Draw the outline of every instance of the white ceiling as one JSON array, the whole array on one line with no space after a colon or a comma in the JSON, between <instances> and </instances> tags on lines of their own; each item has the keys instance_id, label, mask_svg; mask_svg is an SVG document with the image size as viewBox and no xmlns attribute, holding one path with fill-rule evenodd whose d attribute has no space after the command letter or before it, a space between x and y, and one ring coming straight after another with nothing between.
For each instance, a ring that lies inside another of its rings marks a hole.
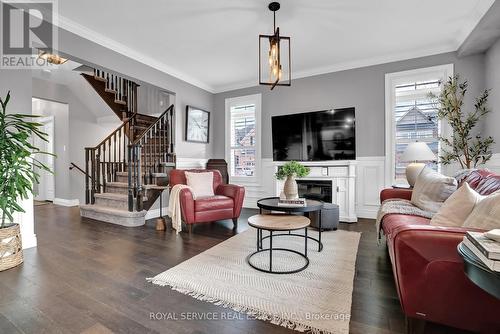
<instances>
[{"instance_id":1,"label":"white ceiling","mask_svg":"<svg viewBox=\"0 0 500 334\"><path fill-rule=\"evenodd\" d=\"M267 8L269 0L152 0L148 1L126 0L115 1L87 0L83 1L59 1L60 26L212 92L217 92L258 84L258 33L272 33L272 15ZM457 50L460 45L495 0L306 0L282 0L282 7L277 15L277 23L282 34L292 38L292 74L294 78Z\"/></svg>"}]
</instances>

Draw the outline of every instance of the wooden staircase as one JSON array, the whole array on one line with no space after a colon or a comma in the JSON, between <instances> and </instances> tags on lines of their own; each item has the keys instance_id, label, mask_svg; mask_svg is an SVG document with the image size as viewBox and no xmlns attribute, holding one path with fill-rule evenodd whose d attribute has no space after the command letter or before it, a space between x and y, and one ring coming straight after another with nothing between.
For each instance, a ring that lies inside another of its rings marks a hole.
<instances>
[{"instance_id":1,"label":"wooden staircase","mask_svg":"<svg viewBox=\"0 0 500 334\"><path fill-rule=\"evenodd\" d=\"M95 69L94 75L82 74L85 79L96 91L111 108L123 123L100 143L94 147L85 148L85 166L86 204L80 207L81 217L127 226L139 226L145 224L145 215L168 184L168 172L175 167L176 158L175 153L174 133L175 121L173 104L158 117L138 113L137 102L137 84L115 74Z\"/></svg>"}]
</instances>

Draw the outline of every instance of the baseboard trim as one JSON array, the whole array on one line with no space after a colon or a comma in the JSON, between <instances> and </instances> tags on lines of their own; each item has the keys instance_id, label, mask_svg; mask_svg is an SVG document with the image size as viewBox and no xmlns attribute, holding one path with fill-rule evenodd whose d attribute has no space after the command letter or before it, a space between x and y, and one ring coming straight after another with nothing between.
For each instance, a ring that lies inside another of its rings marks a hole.
<instances>
[{"instance_id":1,"label":"baseboard trim","mask_svg":"<svg viewBox=\"0 0 500 334\"><path fill-rule=\"evenodd\" d=\"M53 204L68 207L79 206L79 199L67 199L59 198L55 198L54 197Z\"/></svg>"},{"instance_id":2,"label":"baseboard trim","mask_svg":"<svg viewBox=\"0 0 500 334\"><path fill-rule=\"evenodd\" d=\"M22 234L22 247L23 249L27 249L35 247L37 247L37 239L36 234L29 234L31 235Z\"/></svg>"},{"instance_id":3,"label":"baseboard trim","mask_svg":"<svg viewBox=\"0 0 500 334\"><path fill-rule=\"evenodd\" d=\"M366 209L357 209L357 214L358 218L375 219L376 219L378 209L379 208L371 210L369 209L364 208Z\"/></svg>"}]
</instances>

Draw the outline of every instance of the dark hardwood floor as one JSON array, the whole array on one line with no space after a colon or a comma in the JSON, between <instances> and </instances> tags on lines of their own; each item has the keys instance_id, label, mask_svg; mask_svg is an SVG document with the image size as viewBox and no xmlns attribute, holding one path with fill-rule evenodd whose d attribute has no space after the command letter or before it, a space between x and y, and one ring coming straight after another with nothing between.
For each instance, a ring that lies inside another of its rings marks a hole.
<instances>
[{"instance_id":1,"label":"dark hardwood floor","mask_svg":"<svg viewBox=\"0 0 500 334\"><path fill-rule=\"evenodd\" d=\"M145 280L191 257L248 228L246 218L257 211L244 209L237 231L233 231L231 220L196 227L192 236L185 233L175 235L170 228L164 232L155 231L153 221L140 228L128 228L87 220L81 222L78 209L51 205L35 206L35 222L39 247L25 251L25 263L19 267L0 273L0 333L230 333L293 333L293 331L262 321L247 319L244 315L180 294L166 287L155 286ZM404 322L393 280L390 263L384 246L376 246L373 220L362 220L356 224L341 224L342 229L360 231L362 235L358 255L352 308L351 333L404 333ZM426 333L461 333L450 328L427 324ZM205 313L222 320L186 320L181 318L186 314L195 315ZM150 313L162 313L171 318L175 316L181 319L151 320Z\"/></svg>"}]
</instances>

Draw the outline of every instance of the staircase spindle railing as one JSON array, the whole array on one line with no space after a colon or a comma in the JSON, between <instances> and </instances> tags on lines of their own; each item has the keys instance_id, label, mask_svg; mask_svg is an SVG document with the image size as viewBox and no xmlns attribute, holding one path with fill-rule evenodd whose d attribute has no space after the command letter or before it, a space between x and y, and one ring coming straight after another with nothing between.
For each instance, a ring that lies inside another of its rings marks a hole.
<instances>
[{"instance_id":1,"label":"staircase spindle railing","mask_svg":"<svg viewBox=\"0 0 500 334\"><path fill-rule=\"evenodd\" d=\"M174 106L172 105L142 132L138 134L137 99L138 84L113 73L99 69L94 69L94 78L105 82L105 91L114 93L115 102L124 105L123 109L115 110L125 122L95 147L85 148L86 196L86 203L95 204L95 193L106 192L107 184L116 181L117 172L127 172L128 192L128 211L142 211L143 185L152 184L154 174L164 172L169 168L175 167L176 157L174 151L175 143L174 129L175 125L174 116Z\"/></svg>"},{"instance_id":2,"label":"staircase spindle railing","mask_svg":"<svg viewBox=\"0 0 500 334\"><path fill-rule=\"evenodd\" d=\"M85 166L86 178L85 182L86 188L86 204L95 204L95 194L105 192L107 183L116 181L116 172L120 171L122 172L126 170L125 168L128 158L128 147L132 142L127 134L130 133L130 124L135 116L125 122L104 139L100 143L94 147L85 147Z\"/></svg>"},{"instance_id":3,"label":"staircase spindle railing","mask_svg":"<svg viewBox=\"0 0 500 334\"><path fill-rule=\"evenodd\" d=\"M174 151L174 131L173 127L174 123L174 105L172 105L164 112L139 136L129 145L128 154L129 160L128 167L129 183L128 181L129 206L129 210L133 212L133 199L136 198L136 210L142 210L143 185L151 184L155 173L166 172L165 168L170 168L175 167L176 158ZM165 127L166 123L170 126Z\"/></svg>"}]
</instances>

